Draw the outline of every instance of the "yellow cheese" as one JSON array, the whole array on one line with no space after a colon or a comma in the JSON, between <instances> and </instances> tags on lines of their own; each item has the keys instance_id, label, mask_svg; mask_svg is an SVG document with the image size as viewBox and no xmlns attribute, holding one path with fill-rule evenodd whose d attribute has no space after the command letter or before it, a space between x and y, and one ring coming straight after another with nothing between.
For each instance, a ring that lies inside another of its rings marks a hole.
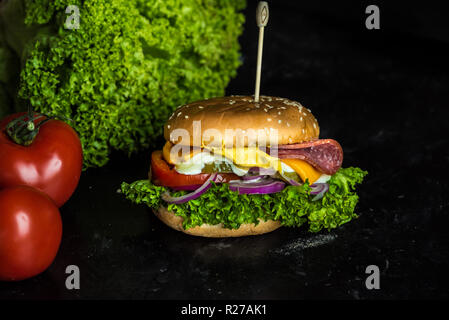
<instances>
[{"instance_id":1,"label":"yellow cheese","mask_svg":"<svg viewBox=\"0 0 449 320\"><path fill-rule=\"evenodd\" d=\"M255 167L270 168L282 173L282 163L283 163L295 171L304 182L308 179L311 184L321 177L321 172L318 171L312 166L305 161L297 159L284 159L280 160L267 154L256 147L246 147L244 148L223 149L215 148L210 148L209 150L216 155L220 155L227 158L234 164L240 167L245 168ZM168 141L163 148L163 156L166 161L173 165L177 164L171 159L170 154L173 144ZM190 149L190 153L182 156L185 162L195 155L203 151L201 148Z\"/></svg>"},{"instance_id":2,"label":"yellow cheese","mask_svg":"<svg viewBox=\"0 0 449 320\"><path fill-rule=\"evenodd\" d=\"M281 164L278 158L271 157L266 153L255 147L245 148L220 149L218 148L207 148L211 153L225 157L238 166L247 167L258 167L267 168L271 167L276 170L280 170ZM167 141L163 148L163 157L169 164L176 165L176 160L183 162L188 160L198 153L202 152L203 150L199 148L192 149L185 155L177 154L180 158L176 159L176 155L171 155L173 144Z\"/></svg>"},{"instance_id":3,"label":"yellow cheese","mask_svg":"<svg viewBox=\"0 0 449 320\"><path fill-rule=\"evenodd\" d=\"M297 159L282 159L281 161L286 164L294 170L300 177L305 183L306 179L308 179L311 184L315 182L321 176L321 172L317 171L315 168L305 161Z\"/></svg>"},{"instance_id":4,"label":"yellow cheese","mask_svg":"<svg viewBox=\"0 0 449 320\"><path fill-rule=\"evenodd\" d=\"M189 153L183 154L180 153L181 149L180 147L178 155L171 155L173 145L171 142L167 141L163 148L162 153L163 151L163 158L170 164L174 165L178 164L175 162L179 161L182 162L186 161L191 158L196 154L201 152L202 150L199 148L190 148L190 149Z\"/></svg>"},{"instance_id":5,"label":"yellow cheese","mask_svg":"<svg viewBox=\"0 0 449 320\"><path fill-rule=\"evenodd\" d=\"M171 164L173 164L170 159L170 151L172 144L170 142L166 142L166 144L164 146L162 151L164 160Z\"/></svg>"},{"instance_id":6,"label":"yellow cheese","mask_svg":"<svg viewBox=\"0 0 449 320\"><path fill-rule=\"evenodd\" d=\"M256 147L246 147L242 148L229 148L225 149L213 148L210 149L213 153L222 155L223 156L230 160L235 164L242 167L251 167L272 168L277 171L281 170L281 163L278 158L272 157L258 148Z\"/></svg>"}]
</instances>

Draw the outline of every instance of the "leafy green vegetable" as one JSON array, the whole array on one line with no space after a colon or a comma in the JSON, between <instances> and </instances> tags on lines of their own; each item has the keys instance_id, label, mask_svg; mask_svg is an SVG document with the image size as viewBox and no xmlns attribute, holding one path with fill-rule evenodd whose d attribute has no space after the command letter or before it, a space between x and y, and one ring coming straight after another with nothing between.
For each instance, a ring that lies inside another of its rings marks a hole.
<instances>
[{"instance_id":1,"label":"leafy green vegetable","mask_svg":"<svg viewBox=\"0 0 449 320\"><path fill-rule=\"evenodd\" d=\"M240 195L236 192L230 191L227 184L214 184L208 191L198 198L179 205L169 204L167 208L184 219L183 226L186 229L207 223L212 225L222 223L225 228L237 228L244 223L258 223L258 219L267 220L279 220L284 226L297 227L307 223L310 232L317 232L323 229L331 230L357 217L354 211L359 196L354 192L355 185L361 183L367 172L358 168L351 167L340 169L329 181L329 190L320 201L312 201L311 189L308 183L298 187L292 186L286 187L282 192L265 195ZM161 199L161 195L169 189L153 185L149 180L141 180L129 184L124 182L121 187L126 198L137 204L143 203L154 209L167 204ZM172 195L178 196L187 193L180 190Z\"/></svg>"},{"instance_id":2,"label":"leafy green vegetable","mask_svg":"<svg viewBox=\"0 0 449 320\"><path fill-rule=\"evenodd\" d=\"M245 1L238 0L9 0L0 11L1 31L5 36L8 48L12 49L21 65L16 72L20 75L19 96L25 100L24 104L16 104L16 109L23 109L29 101L37 111L53 115L59 115L73 120L72 124L79 134L83 145L85 167L102 166L107 162L111 149L121 150L129 154L138 150L152 145L162 134L162 124L177 106L196 100L224 94L224 90L239 65L239 50L238 37L241 33L244 17L239 11L245 7ZM69 14L64 12L68 5L78 5L80 13L80 29L65 29L64 24Z\"/></svg>"}]
</instances>

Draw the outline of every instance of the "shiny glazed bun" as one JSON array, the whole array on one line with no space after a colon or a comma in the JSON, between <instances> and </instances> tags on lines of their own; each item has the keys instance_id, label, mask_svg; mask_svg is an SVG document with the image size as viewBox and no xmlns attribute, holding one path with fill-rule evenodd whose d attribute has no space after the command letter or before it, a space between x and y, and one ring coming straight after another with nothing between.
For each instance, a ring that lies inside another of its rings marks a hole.
<instances>
[{"instance_id":1,"label":"shiny glazed bun","mask_svg":"<svg viewBox=\"0 0 449 320\"><path fill-rule=\"evenodd\" d=\"M226 133L226 129L237 130L244 135L251 129L256 130L262 129L265 135L270 137L273 130L277 130L279 145L292 144L318 139L319 135L319 127L317 121L310 111L299 103L285 98L262 96L257 104L252 96L231 96L207 99L180 106L171 116L164 127L164 136L166 140L175 143L181 143L175 129L185 129L189 133L191 146L205 146L211 141L204 138L204 132L209 129L217 129L221 134L224 144L235 145L235 138ZM194 139L194 121L200 121L201 139ZM246 138L243 147L248 145ZM269 141L266 146L270 146Z\"/></svg>"}]
</instances>

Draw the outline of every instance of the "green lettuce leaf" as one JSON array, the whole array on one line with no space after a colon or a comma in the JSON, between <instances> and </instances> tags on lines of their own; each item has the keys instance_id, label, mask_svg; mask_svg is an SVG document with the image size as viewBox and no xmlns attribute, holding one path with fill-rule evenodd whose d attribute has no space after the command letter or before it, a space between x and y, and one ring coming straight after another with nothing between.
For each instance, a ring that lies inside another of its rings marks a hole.
<instances>
[{"instance_id":1,"label":"green lettuce leaf","mask_svg":"<svg viewBox=\"0 0 449 320\"><path fill-rule=\"evenodd\" d=\"M230 190L227 184L214 184L208 191L198 198L179 205L169 204L168 209L184 219L182 226L186 229L205 224L215 225L221 223L225 228L235 229L245 223L251 223L258 224L259 220L279 220L284 226L293 227L299 227L307 223L310 232L317 232L323 229L331 230L357 217L354 211L359 198L354 191L356 184L360 184L367 173L359 168L350 167L341 169L329 179L329 191L319 201L313 201L314 196L309 194L311 189L308 182L299 187L289 186L282 191L277 193L264 195L241 195ZM151 208L156 209L167 204L161 199L161 195L169 190L164 187L153 185L149 180L140 180L129 184L123 181L121 188L126 198L137 204L145 204ZM173 197L185 194L185 190L172 193Z\"/></svg>"},{"instance_id":2,"label":"green lettuce leaf","mask_svg":"<svg viewBox=\"0 0 449 320\"><path fill-rule=\"evenodd\" d=\"M19 111L31 104L36 111L71 119L70 125L78 132L82 144L85 168L106 165L113 149L130 154L154 145L162 135L164 123L177 106L201 99L224 95L226 87L240 64L240 49L238 38L243 29L244 17L241 11L245 6L245 0L13 0L9 0L0 6L0 33L5 35L5 45L10 48L18 65L9 74L14 75L16 81L2 81L2 69L5 54L0 47L0 103L7 105L14 103L13 109ZM64 25L70 15L65 12L68 5L78 5L80 24L78 29L66 29ZM3 83L16 85L11 92L21 99L7 101ZM12 66L8 57L7 66Z\"/></svg>"}]
</instances>

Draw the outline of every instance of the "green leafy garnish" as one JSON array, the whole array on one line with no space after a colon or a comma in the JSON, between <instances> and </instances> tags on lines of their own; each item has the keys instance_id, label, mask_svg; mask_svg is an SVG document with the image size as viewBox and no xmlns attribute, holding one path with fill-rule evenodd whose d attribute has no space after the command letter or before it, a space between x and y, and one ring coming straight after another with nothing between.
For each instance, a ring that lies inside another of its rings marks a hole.
<instances>
[{"instance_id":1,"label":"green leafy garnish","mask_svg":"<svg viewBox=\"0 0 449 320\"><path fill-rule=\"evenodd\" d=\"M70 123L78 133L82 142L85 167L101 166L106 163L112 150L119 150L129 154L153 145L162 136L163 124L177 106L201 99L224 95L227 84L236 73L240 58L238 38L242 31L244 16L240 11L246 6L244 0L49 0L10 0L0 5L0 36L0 60L0 116L13 109L24 110L29 102L37 112L73 119ZM65 21L74 16L65 12L68 5L76 5L79 9L79 29L65 29Z\"/></svg>"},{"instance_id":2,"label":"green leafy garnish","mask_svg":"<svg viewBox=\"0 0 449 320\"><path fill-rule=\"evenodd\" d=\"M328 180L329 190L320 201L312 201L314 196L309 194L311 189L308 182L299 187L289 186L282 191L277 193L264 195L241 195L236 192L230 191L227 184L214 184L208 191L198 198L179 205L169 204L168 209L184 219L183 226L186 229L205 224L217 224L222 223L224 227L234 229L245 223L258 223L258 219L267 220L279 220L284 226L297 227L307 224L310 232L317 232L323 229L331 230L357 217L354 210L358 200L358 196L354 191L356 184L360 184L367 173L359 168L350 167L341 169ZM143 203L154 209L167 205L160 196L169 189L153 185L149 180L140 180L130 184L122 182L122 191L127 198L135 203ZM178 196L185 194L185 191L179 191L171 194Z\"/></svg>"}]
</instances>

